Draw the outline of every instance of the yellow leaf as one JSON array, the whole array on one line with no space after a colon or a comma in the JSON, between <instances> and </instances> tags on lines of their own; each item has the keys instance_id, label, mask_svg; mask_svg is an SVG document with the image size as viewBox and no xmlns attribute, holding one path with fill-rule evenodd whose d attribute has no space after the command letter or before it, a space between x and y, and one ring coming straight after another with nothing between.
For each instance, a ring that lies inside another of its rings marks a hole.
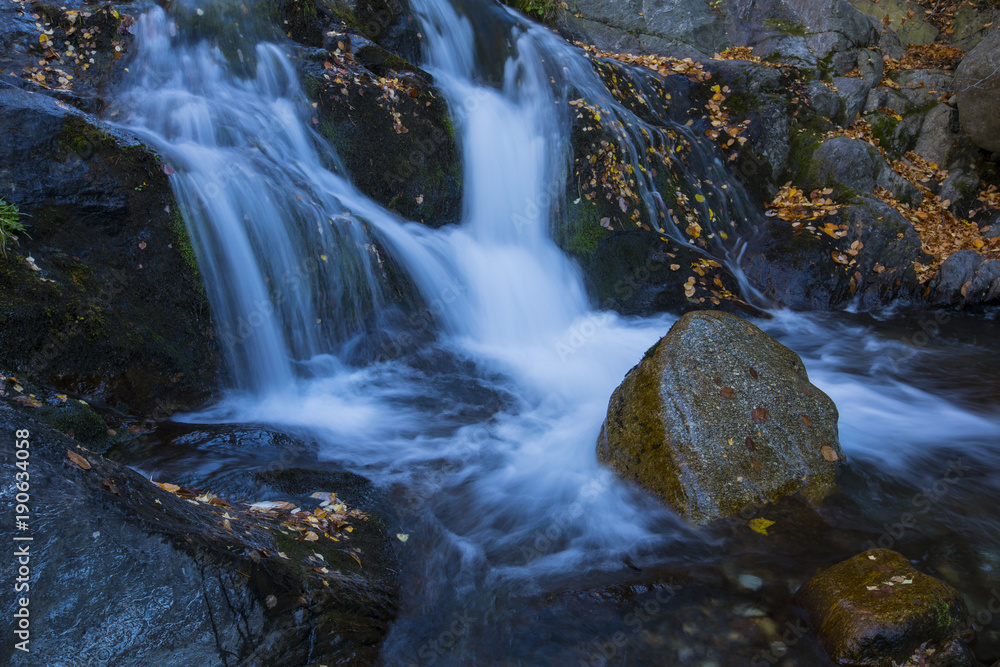
<instances>
[{"instance_id":1,"label":"yellow leaf","mask_svg":"<svg viewBox=\"0 0 1000 667\"><path fill-rule=\"evenodd\" d=\"M319 537L315 532L311 531L307 531L304 536L304 541L318 541Z\"/></svg>"},{"instance_id":2,"label":"yellow leaf","mask_svg":"<svg viewBox=\"0 0 1000 667\"><path fill-rule=\"evenodd\" d=\"M750 521L748 525L753 531L766 536L768 527L772 526L775 522L762 518L757 518Z\"/></svg>"},{"instance_id":3,"label":"yellow leaf","mask_svg":"<svg viewBox=\"0 0 1000 667\"><path fill-rule=\"evenodd\" d=\"M705 203L706 199L703 195L699 194L695 194L695 200L700 203Z\"/></svg>"}]
</instances>

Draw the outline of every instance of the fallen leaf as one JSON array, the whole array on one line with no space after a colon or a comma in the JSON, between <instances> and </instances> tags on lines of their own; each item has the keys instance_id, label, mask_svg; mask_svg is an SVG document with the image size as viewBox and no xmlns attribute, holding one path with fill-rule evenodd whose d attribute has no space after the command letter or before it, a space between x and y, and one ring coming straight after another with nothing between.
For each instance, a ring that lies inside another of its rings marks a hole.
<instances>
[{"instance_id":1,"label":"fallen leaf","mask_svg":"<svg viewBox=\"0 0 1000 667\"><path fill-rule=\"evenodd\" d=\"M408 534L401 533L397 533L396 536L398 540L405 543L409 538Z\"/></svg>"},{"instance_id":2,"label":"fallen leaf","mask_svg":"<svg viewBox=\"0 0 1000 667\"><path fill-rule=\"evenodd\" d=\"M767 420L769 416L769 412L765 408L761 407L757 407L752 411L751 416L753 422L759 424L763 423Z\"/></svg>"},{"instance_id":3,"label":"fallen leaf","mask_svg":"<svg viewBox=\"0 0 1000 667\"><path fill-rule=\"evenodd\" d=\"M775 522L762 518L751 519L748 524L751 530L763 535L768 535L767 529L775 523Z\"/></svg>"},{"instance_id":4,"label":"fallen leaf","mask_svg":"<svg viewBox=\"0 0 1000 667\"><path fill-rule=\"evenodd\" d=\"M730 387L725 387L721 389L720 394L723 398L730 399L735 399L735 390Z\"/></svg>"},{"instance_id":5,"label":"fallen leaf","mask_svg":"<svg viewBox=\"0 0 1000 667\"><path fill-rule=\"evenodd\" d=\"M756 446L754 442L748 435L745 440L745 445L748 451L753 452L756 450Z\"/></svg>"},{"instance_id":6,"label":"fallen leaf","mask_svg":"<svg viewBox=\"0 0 1000 667\"><path fill-rule=\"evenodd\" d=\"M811 418L807 415L803 414L802 416L801 414L801 419L802 423L806 426L812 426L812 422Z\"/></svg>"},{"instance_id":7,"label":"fallen leaf","mask_svg":"<svg viewBox=\"0 0 1000 667\"><path fill-rule=\"evenodd\" d=\"M315 532L311 531L307 531L303 538L306 541L318 541L319 537Z\"/></svg>"},{"instance_id":8,"label":"fallen leaf","mask_svg":"<svg viewBox=\"0 0 1000 667\"><path fill-rule=\"evenodd\" d=\"M276 606L278 601L276 597L272 594L267 596L265 600L266 605L268 609L272 609Z\"/></svg>"},{"instance_id":9,"label":"fallen leaf","mask_svg":"<svg viewBox=\"0 0 1000 667\"><path fill-rule=\"evenodd\" d=\"M821 447L820 452L822 456L826 461L833 462L839 460L839 456L836 450L828 445L824 445L826 446Z\"/></svg>"},{"instance_id":10,"label":"fallen leaf","mask_svg":"<svg viewBox=\"0 0 1000 667\"><path fill-rule=\"evenodd\" d=\"M102 481L102 485L115 495L120 496L119 491L113 481L109 478L104 478Z\"/></svg>"},{"instance_id":11,"label":"fallen leaf","mask_svg":"<svg viewBox=\"0 0 1000 667\"><path fill-rule=\"evenodd\" d=\"M756 472L762 472L762 465L760 461L755 457L751 457L752 466Z\"/></svg>"},{"instance_id":12,"label":"fallen leaf","mask_svg":"<svg viewBox=\"0 0 1000 667\"><path fill-rule=\"evenodd\" d=\"M82 469L87 470L91 469L91 465L87 459L71 450L67 450L67 455L70 461Z\"/></svg>"}]
</instances>

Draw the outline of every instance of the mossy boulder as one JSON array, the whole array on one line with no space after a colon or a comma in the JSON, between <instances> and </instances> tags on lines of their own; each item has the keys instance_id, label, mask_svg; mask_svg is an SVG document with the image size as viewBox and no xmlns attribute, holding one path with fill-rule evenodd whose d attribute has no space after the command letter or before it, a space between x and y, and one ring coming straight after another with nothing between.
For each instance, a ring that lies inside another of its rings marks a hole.
<instances>
[{"instance_id":1,"label":"mossy boulder","mask_svg":"<svg viewBox=\"0 0 1000 667\"><path fill-rule=\"evenodd\" d=\"M918 571L899 553L882 548L860 554L820 572L803 584L796 596L830 658L838 664L850 666L881 667L910 664L969 667L977 664L960 638L967 628L968 613L962 595L949 584Z\"/></svg>"},{"instance_id":2,"label":"mossy boulder","mask_svg":"<svg viewBox=\"0 0 1000 667\"><path fill-rule=\"evenodd\" d=\"M684 315L629 373L612 395L597 446L599 460L664 500L687 520L698 525L739 513L746 507L766 503L797 492L815 502L834 490L838 463L844 459L837 436L837 410L831 399L810 383L800 357L749 322L727 313L699 311Z\"/></svg>"},{"instance_id":3,"label":"mossy boulder","mask_svg":"<svg viewBox=\"0 0 1000 667\"><path fill-rule=\"evenodd\" d=\"M0 366L69 395L125 412L157 414L199 402L209 396L216 381L218 356L209 308L187 236L160 159L134 138L43 95L11 89L0 90L0 131L6 139L0 146L0 197L20 207L28 231L0 262Z\"/></svg>"}]
</instances>

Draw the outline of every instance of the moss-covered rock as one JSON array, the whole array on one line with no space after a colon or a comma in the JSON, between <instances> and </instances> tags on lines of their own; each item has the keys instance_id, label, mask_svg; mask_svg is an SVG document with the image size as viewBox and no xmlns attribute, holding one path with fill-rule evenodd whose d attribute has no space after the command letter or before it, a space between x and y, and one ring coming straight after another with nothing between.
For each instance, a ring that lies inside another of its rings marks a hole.
<instances>
[{"instance_id":1,"label":"moss-covered rock","mask_svg":"<svg viewBox=\"0 0 1000 667\"><path fill-rule=\"evenodd\" d=\"M598 458L621 475L657 495L692 523L703 523L742 512L744 507L770 502L797 491L815 502L834 489L838 462L843 459L837 436L837 411L832 401L809 381L800 357L747 321L725 313L699 311L683 316L629 373L613 394L597 445Z\"/></svg>"},{"instance_id":2,"label":"moss-covered rock","mask_svg":"<svg viewBox=\"0 0 1000 667\"><path fill-rule=\"evenodd\" d=\"M189 244L183 226L176 224L176 205L160 159L135 139L43 96L11 89L0 91L0 128L7 139L0 147L0 164L10 165L0 178L0 196L20 207L29 232L0 262L0 365L42 384L125 412L162 413L206 399L216 379L217 355L212 324L200 277L184 253Z\"/></svg>"},{"instance_id":3,"label":"moss-covered rock","mask_svg":"<svg viewBox=\"0 0 1000 667\"><path fill-rule=\"evenodd\" d=\"M937 665L955 667L978 665L959 638L967 627L968 613L962 595L949 584L918 571L900 554L891 550L877 549L860 554L820 572L803 584L796 595L828 654L837 664L853 666L888 667L906 664Z\"/></svg>"}]
</instances>

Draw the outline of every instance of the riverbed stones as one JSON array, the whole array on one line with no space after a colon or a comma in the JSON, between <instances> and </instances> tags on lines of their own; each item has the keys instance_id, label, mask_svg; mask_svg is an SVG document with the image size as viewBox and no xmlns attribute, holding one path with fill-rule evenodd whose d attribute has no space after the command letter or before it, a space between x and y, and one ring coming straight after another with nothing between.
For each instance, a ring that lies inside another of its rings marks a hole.
<instances>
[{"instance_id":1,"label":"riverbed stones","mask_svg":"<svg viewBox=\"0 0 1000 667\"><path fill-rule=\"evenodd\" d=\"M891 667L895 664L932 664L956 667L977 664L959 638L966 629L968 612L961 594L949 584L918 571L899 553L883 549L875 549L855 556L818 573L803 584L796 596L830 658L842 665L880 667Z\"/></svg>"},{"instance_id":2,"label":"riverbed stones","mask_svg":"<svg viewBox=\"0 0 1000 667\"><path fill-rule=\"evenodd\" d=\"M832 400L810 383L800 357L746 320L720 312L696 311L683 316L628 374L612 396L597 445L598 458L625 477L663 499L692 524L701 524L739 513L744 507L765 503L796 492L815 502L833 490L839 461L844 461L837 434L837 410Z\"/></svg>"}]
</instances>

